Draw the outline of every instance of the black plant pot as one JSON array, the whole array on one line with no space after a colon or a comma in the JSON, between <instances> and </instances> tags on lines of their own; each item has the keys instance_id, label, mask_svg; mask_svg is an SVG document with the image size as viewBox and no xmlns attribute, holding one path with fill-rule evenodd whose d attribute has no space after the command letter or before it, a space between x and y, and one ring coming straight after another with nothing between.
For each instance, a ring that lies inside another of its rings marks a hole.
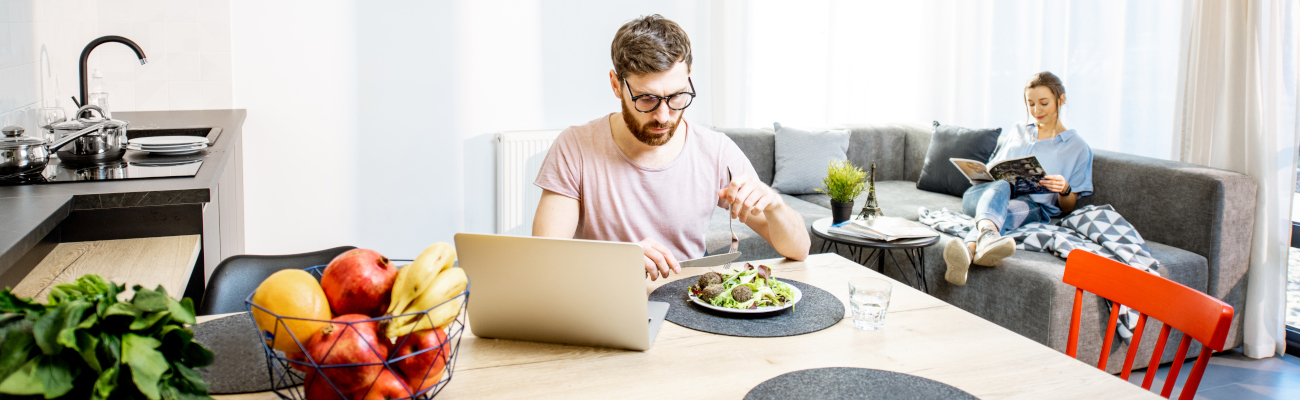
<instances>
[{"instance_id":1,"label":"black plant pot","mask_svg":"<svg viewBox=\"0 0 1300 400\"><path fill-rule=\"evenodd\" d=\"M849 220L852 215L853 202L843 202L831 201L832 220L832 224L837 224Z\"/></svg>"}]
</instances>

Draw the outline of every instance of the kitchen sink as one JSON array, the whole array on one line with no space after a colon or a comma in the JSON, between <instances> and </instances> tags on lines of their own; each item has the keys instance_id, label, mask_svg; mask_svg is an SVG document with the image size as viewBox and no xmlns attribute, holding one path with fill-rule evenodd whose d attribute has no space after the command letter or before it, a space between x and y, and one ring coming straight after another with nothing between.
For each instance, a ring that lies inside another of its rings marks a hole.
<instances>
[{"instance_id":1,"label":"kitchen sink","mask_svg":"<svg viewBox=\"0 0 1300 400\"><path fill-rule=\"evenodd\" d=\"M201 127L197 128L178 128L156 129L127 129L127 135L128 139L147 137L164 136L186 136L207 137L209 146L214 144L222 131L221 127Z\"/></svg>"}]
</instances>

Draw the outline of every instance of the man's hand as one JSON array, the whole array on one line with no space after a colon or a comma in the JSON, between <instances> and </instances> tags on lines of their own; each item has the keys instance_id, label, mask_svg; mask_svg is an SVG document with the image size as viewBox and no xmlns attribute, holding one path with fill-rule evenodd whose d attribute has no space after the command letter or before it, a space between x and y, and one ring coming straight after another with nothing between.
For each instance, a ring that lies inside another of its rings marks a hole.
<instances>
[{"instance_id":1,"label":"man's hand","mask_svg":"<svg viewBox=\"0 0 1300 400\"><path fill-rule=\"evenodd\" d=\"M744 224L749 216L761 214L766 211L775 210L784 204L782 197L776 192L757 178L752 176L742 175L733 178L728 187L718 190L718 197L731 204L731 218L735 218Z\"/></svg>"},{"instance_id":2,"label":"man's hand","mask_svg":"<svg viewBox=\"0 0 1300 400\"><path fill-rule=\"evenodd\" d=\"M663 245L652 239L647 238L637 243L643 248L643 254L644 266L648 276L653 280L657 280L660 277L667 278L670 271L676 273L681 273L681 267L670 250Z\"/></svg>"},{"instance_id":3,"label":"man's hand","mask_svg":"<svg viewBox=\"0 0 1300 400\"><path fill-rule=\"evenodd\" d=\"M1045 177L1039 180L1039 184L1043 186L1053 193L1063 193L1069 185L1065 178L1061 175L1046 175Z\"/></svg>"}]
</instances>

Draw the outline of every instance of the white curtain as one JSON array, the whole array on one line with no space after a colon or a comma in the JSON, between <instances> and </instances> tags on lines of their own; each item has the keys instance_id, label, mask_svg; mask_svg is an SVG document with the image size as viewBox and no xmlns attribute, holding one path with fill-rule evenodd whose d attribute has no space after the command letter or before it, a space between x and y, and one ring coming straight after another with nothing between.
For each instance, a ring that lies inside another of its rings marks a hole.
<instances>
[{"instance_id":1,"label":"white curtain","mask_svg":"<svg viewBox=\"0 0 1300 400\"><path fill-rule=\"evenodd\" d=\"M1036 71L1052 71L1064 80L1068 99L1062 118L1067 127L1077 129L1092 147L1169 159L1176 83L1181 3L1177 0L1149 1L920 0L916 1L747 1L715 0L712 12L714 123L719 126L771 127L773 123L822 126L849 123L910 122L939 122L969 127L1009 129L1027 118L1023 102L1023 85Z\"/></svg>"},{"instance_id":2,"label":"white curtain","mask_svg":"<svg viewBox=\"0 0 1300 400\"><path fill-rule=\"evenodd\" d=\"M1183 161L1241 172L1256 179L1258 188L1245 309L1242 329L1245 355L1262 359L1285 351L1284 302L1290 232L1290 201L1294 191L1297 149L1297 91L1297 6L1295 0L1188 0L1183 13L1181 60L1173 148L1176 157Z\"/></svg>"}]
</instances>

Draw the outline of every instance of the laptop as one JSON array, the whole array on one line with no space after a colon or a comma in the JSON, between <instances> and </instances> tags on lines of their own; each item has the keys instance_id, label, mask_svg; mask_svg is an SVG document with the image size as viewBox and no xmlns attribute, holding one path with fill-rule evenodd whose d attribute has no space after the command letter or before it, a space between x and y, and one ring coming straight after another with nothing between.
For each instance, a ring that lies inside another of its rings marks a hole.
<instances>
[{"instance_id":1,"label":"laptop","mask_svg":"<svg viewBox=\"0 0 1300 400\"><path fill-rule=\"evenodd\" d=\"M666 303L648 301L641 246L632 243L462 233L454 235L459 264L471 280L471 296L468 306L469 326L476 337L508 339L646 351L650 348L670 306Z\"/></svg>"}]
</instances>

